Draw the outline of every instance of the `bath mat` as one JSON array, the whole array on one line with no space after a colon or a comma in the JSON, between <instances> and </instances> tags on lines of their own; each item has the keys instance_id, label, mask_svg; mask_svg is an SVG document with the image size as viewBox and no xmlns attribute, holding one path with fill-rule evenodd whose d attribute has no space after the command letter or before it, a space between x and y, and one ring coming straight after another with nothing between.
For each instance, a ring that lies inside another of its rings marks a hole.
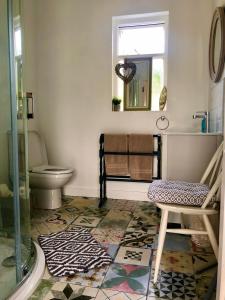
<instances>
[{"instance_id":1,"label":"bath mat","mask_svg":"<svg viewBox=\"0 0 225 300\"><path fill-rule=\"evenodd\" d=\"M58 232L47 235L40 235L38 239L41 247L44 252L47 265L50 273L54 276L70 276L78 272L87 272L91 269L95 268L99 268L112 262L112 259L96 240L93 237L90 233L88 229L80 227L72 230Z\"/></svg>"}]
</instances>

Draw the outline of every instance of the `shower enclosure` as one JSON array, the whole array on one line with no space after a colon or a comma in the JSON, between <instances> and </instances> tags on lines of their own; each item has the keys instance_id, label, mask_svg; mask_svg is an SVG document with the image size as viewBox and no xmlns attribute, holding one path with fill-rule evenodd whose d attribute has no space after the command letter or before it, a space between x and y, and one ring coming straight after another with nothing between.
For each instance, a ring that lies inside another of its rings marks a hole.
<instances>
[{"instance_id":1,"label":"shower enclosure","mask_svg":"<svg viewBox=\"0 0 225 300\"><path fill-rule=\"evenodd\" d=\"M22 71L22 36L21 25L20 0L0 0L0 300L7 299L22 283L33 267L35 260L35 253L31 239L30 218L29 183L27 161L27 100L23 92Z\"/></svg>"}]
</instances>

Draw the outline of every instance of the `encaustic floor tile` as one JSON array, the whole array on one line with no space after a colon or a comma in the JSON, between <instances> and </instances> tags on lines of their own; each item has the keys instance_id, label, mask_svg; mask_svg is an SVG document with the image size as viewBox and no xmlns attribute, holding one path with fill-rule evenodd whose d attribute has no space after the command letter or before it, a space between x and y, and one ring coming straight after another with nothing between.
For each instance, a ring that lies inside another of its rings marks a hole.
<instances>
[{"instance_id":1,"label":"encaustic floor tile","mask_svg":"<svg viewBox=\"0 0 225 300\"><path fill-rule=\"evenodd\" d=\"M149 264L150 259L151 255L151 250L147 249L134 248L130 247L120 247L116 257L115 260L116 263L120 263L137 265L144 266L148 266Z\"/></svg>"},{"instance_id":2,"label":"encaustic floor tile","mask_svg":"<svg viewBox=\"0 0 225 300\"><path fill-rule=\"evenodd\" d=\"M74 199L76 197L72 196L64 195L62 197L62 202L63 206L69 205Z\"/></svg>"},{"instance_id":3,"label":"encaustic floor tile","mask_svg":"<svg viewBox=\"0 0 225 300\"><path fill-rule=\"evenodd\" d=\"M149 278L149 267L136 266L132 265L114 264L112 265L111 265L107 274L101 287L103 289L110 289L123 292L126 293L132 293L137 294L146 295Z\"/></svg>"},{"instance_id":4,"label":"encaustic floor tile","mask_svg":"<svg viewBox=\"0 0 225 300\"><path fill-rule=\"evenodd\" d=\"M32 224L32 230L31 228L32 236L35 239L37 239L40 234L49 234L51 233L51 229L49 227L47 223L43 222L44 223L36 224Z\"/></svg>"},{"instance_id":5,"label":"encaustic floor tile","mask_svg":"<svg viewBox=\"0 0 225 300\"><path fill-rule=\"evenodd\" d=\"M108 214L107 214L99 225L98 228L102 228L119 229L123 229L125 230L127 226L131 219L131 214L129 211L111 210L110 210Z\"/></svg>"},{"instance_id":6,"label":"encaustic floor tile","mask_svg":"<svg viewBox=\"0 0 225 300\"><path fill-rule=\"evenodd\" d=\"M97 208L89 207L91 208L87 208L84 210L83 211L82 215L87 216L103 217L107 215L109 211L109 209L103 208Z\"/></svg>"},{"instance_id":7,"label":"encaustic floor tile","mask_svg":"<svg viewBox=\"0 0 225 300\"><path fill-rule=\"evenodd\" d=\"M32 222L35 223L40 223L52 214L53 214L57 211L55 210L50 210L40 209L32 208L31 210L31 214Z\"/></svg>"},{"instance_id":8,"label":"encaustic floor tile","mask_svg":"<svg viewBox=\"0 0 225 300\"><path fill-rule=\"evenodd\" d=\"M66 205L61 207L60 207L57 209L56 209L55 213L58 213L64 215L68 215L70 217L72 216L70 215L79 214L80 211L79 208L77 208L71 205Z\"/></svg>"},{"instance_id":9,"label":"encaustic floor tile","mask_svg":"<svg viewBox=\"0 0 225 300\"><path fill-rule=\"evenodd\" d=\"M134 217L130 222L126 230L128 232L139 231L146 232L152 234L156 234L158 226L157 226L159 222L158 218L155 216L153 217L149 216L149 218L138 217Z\"/></svg>"},{"instance_id":10,"label":"encaustic floor tile","mask_svg":"<svg viewBox=\"0 0 225 300\"><path fill-rule=\"evenodd\" d=\"M48 234L61 231L65 229L68 225L69 224L57 224L44 222L41 224L36 225L36 229L41 233L39 234Z\"/></svg>"},{"instance_id":11,"label":"encaustic floor tile","mask_svg":"<svg viewBox=\"0 0 225 300\"><path fill-rule=\"evenodd\" d=\"M60 277L58 277L52 276L48 270L47 266L46 265L44 274L42 278L46 280L50 281L54 283L55 282L60 281Z\"/></svg>"},{"instance_id":12,"label":"encaustic floor tile","mask_svg":"<svg viewBox=\"0 0 225 300\"><path fill-rule=\"evenodd\" d=\"M115 244L101 243L102 246L107 252L111 257L113 259L115 258L117 251L119 247L120 246Z\"/></svg>"},{"instance_id":13,"label":"encaustic floor tile","mask_svg":"<svg viewBox=\"0 0 225 300\"><path fill-rule=\"evenodd\" d=\"M99 269L93 269L91 270L87 273L78 273L72 276L68 277L61 277L59 280L62 282L67 282L84 286L96 287L100 287L106 274L109 267L107 266L106 266Z\"/></svg>"},{"instance_id":14,"label":"encaustic floor tile","mask_svg":"<svg viewBox=\"0 0 225 300\"><path fill-rule=\"evenodd\" d=\"M32 295L29 299L30 300L42 300L51 289L53 285L54 284L50 281L45 279L42 279L39 285L36 289Z\"/></svg>"},{"instance_id":15,"label":"encaustic floor tile","mask_svg":"<svg viewBox=\"0 0 225 300\"><path fill-rule=\"evenodd\" d=\"M133 212L136 208L137 205L139 204L138 201L133 201L117 199L107 199L107 201L104 206L105 208L112 209L127 211L129 211Z\"/></svg>"},{"instance_id":16,"label":"encaustic floor tile","mask_svg":"<svg viewBox=\"0 0 225 300\"><path fill-rule=\"evenodd\" d=\"M146 300L146 299L145 295L136 294L126 293L118 291L107 289L103 289L99 290L97 295L95 299L96 300Z\"/></svg>"},{"instance_id":17,"label":"encaustic floor tile","mask_svg":"<svg viewBox=\"0 0 225 300\"><path fill-rule=\"evenodd\" d=\"M153 284L152 280L150 281L149 288L148 296L151 297L157 297L161 299L182 300L180 299L189 300L198 300L198 298L196 292L196 283L194 275L188 275L183 273L175 272L168 272L160 271L159 273L158 280L156 284Z\"/></svg>"},{"instance_id":18,"label":"encaustic floor tile","mask_svg":"<svg viewBox=\"0 0 225 300\"><path fill-rule=\"evenodd\" d=\"M136 231L138 232L126 232L120 243L120 246L124 246L142 248L152 248L154 242L155 236L156 235L149 234L145 232L141 231Z\"/></svg>"},{"instance_id":19,"label":"encaustic floor tile","mask_svg":"<svg viewBox=\"0 0 225 300\"><path fill-rule=\"evenodd\" d=\"M205 276L205 273L201 274L195 276L196 280L196 289L199 300L201 299L205 299L205 296L207 292L209 287L212 283L213 279L214 281L216 276L217 276L217 272L216 268L213 268L209 275L208 272ZM212 299L214 299L213 297Z\"/></svg>"},{"instance_id":20,"label":"encaustic floor tile","mask_svg":"<svg viewBox=\"0 0 225 300\"><path fill-rule=\"evenodd\" d=\"M213 262L211 252L192 247L187 237L173 235L172 240L168 234L161 260L160 271L162 275L160 283L161 287L153 286L150 282L150 287L156 289L154 293L150 293L146 297L150 271L149 262L151 263L152 274L154 274L154 264L157 244L153 243L153 236L157 234L159 218L154 206L149 203L145 203L120 200L107 201L103 209L99 210L98 205L99 199L85 199L78 196L63 203L63 207L56 210L37 210L33 211L32 226L32 233L34 237L43 234L85 226L102 245L116 262L110 266L85 273L79 273L70 277L53 277L46 271L39 287L30 299L34 300L53 299L87 300L92 299L103 300L107 299L114 300L146 300L175 299L196 300L193 280L190 286L194 289L190 291L183 285L182 289L186 291L185 297L178 288L178 284L189 281L184 276L195 277L197 293L200 300L206 291L215 272L210 270L199 275L195 274ZM178 272L184 274L181 282L175 277ZM171 298L170 286L166 283L174 281L172 291L173 298ZM90 218L87 223L80 222L81 218ZM88 292L87 287L95 289L92 294ZM173 274L168 279L166 273ZM149 245L154 248L148 250ZM86 226L90 222L90 227ZM97 228L92 227L97 225Z\"/></svg>"},{"instance_id":21,"label":"encaustic floor tile","mask_svg":"<svg viewBox=\"0 0 225 300\"><path fill-rule=\"evenodd\" d=\"M205 252L205 254L209 253L213 253L213 250L211 246L210 245L207 247L203 247L196 245L192 240L191 242L192 247L191 251L194 253L204 254Z\"/></svg>"},{"instance_id":22,"label":"encaustic floor tile","mask_svg":"<svg viewBox=\"0 0 225 300\"><path fill-rule=\"evenodd\" d=\"M71 225L67 226L65 230L67 230L67 231L69 230L80 229L85 227L74 224L69 224ZM90 227L86 227L85 229L89 231L89 232L94 228Z\"/></svg>"},{"instance_id":23,"label":"encaustic floor tile","mask_svg":"<svg viewBox=\"0 0 225 300\"><path fill-rule=\"evenodd\" d=\"M63 299L61 300L83 299L88 300L95 299L96 296L99 289L87 287L83 287L79 285L75 285L70 283L66 283L58 282L54 284L52 288L44 298L44 300Z\"/></svg>"},{"instance_id":24,"label":"encaustic floor tile","mask_svg":"<svg viewBox=\"0 0 225 300\"><path fill-rule=\"evenodd\" d=\"M81 225L87 227L96 227L99 223L101 220L101 218L92 216L79 216L73 223L73 225Z\"/></svg>"},{"instance_id":25,"label":"encaustic floor tile","mask_svg":"<svg viewBox=\"0 0 225 300\"><path fill-rule=\"evenodd\" d=\"M65 212L61 213L58 212L51 215L51 216L46 218L45 221L47 223L53 224L56 225L67 225L71 223L74 219L75 218L74 214L72 215L69 213Z\"/></svg>"},{"instance_id":26,"label":"encaustic floor tile","mask_svg":"<svg viewBox=\"0 0 225 300\"><path fill-rule=\"evenodd\" d=\"M71 216L83 214L83 210L85 209L80 208L82 209L69 205L58 209L57 210L56 212L62 214Z\"/></svg>"},{"instance_id":27,"label":"encaustic floor tile","mask_svg":"<svg viewBox=\"0 0 225 300\"><path fill-rule=\"evenodd\" d=\"M160 270L167 272L179 272L184 273L193 274L194 272L192 261L192 257L191 254L186 253L182 252L168 251L163 251L161 259L160 268ZM155 267L155 261L156 251L154 251L152 266L153 270Z\"/></svg>"},{"instance_id":28,"label":"encaustic floor tile","mask_svg":"<svg viewBox=\"0 0 225 300\"><path fill-rule=\"evenodd\" d=\"M124 235L124 231L123 230L105 229L100 228L96 228L91 231L91 232L95 239L99 242L104 243L115 244L119 244L121 240Z\"/></svg>"},{"instance_id":29,"label":"encaustic floor tile","mask_svg":"<svg viewBox=\"0 0 225 300\"><path fill-rule=\"evenodd\" d=\"M154 216L158 218L158 216L155 205L154 205L150 203L147 203L140 206L137 206L137 207L134 212L135 213L133 213L135 217L139 217L146 218L152 217L153 218Z\"/></svg>"},{"instance_id":30,"label":"encaustic floor tile","mask_svg":"<svg viewBox=\"0 0 225 300\"><path fill-rule=\"evenodd\" d=\"M33 240L37 241L40 234L40 233L35 226L32 226L31 229L31 235L33 239Z\"/></svg>"},{"instance_id":31,"label":"encaustic floor tile","mask_svg":"<svg viewBox=\"0 0 225 300\"><path fill-rule=\"evenodd\" d=\"M217 261L215 256L212 254L196 254L192 256L192 259L194 271L195 273L204 272L204 270L207 270L217 265Z\"/></svg>"},{"instance_id":32,"label":"encaustic floor tile","mask_svg":"<svg viewBox=\"0 0 225 300\"><path fill-rule=\"evenodd\" d=\"M70 203L70 205L80 209L83 208L94 207L94 208L98 207L99 201L99 199L95 198L87 198L85 199L81 197L75 197Z\"/></svg>"},{"instance_id":33,"label":"encaustic floor tile","mask_svg":"<svg viewBox=\"0 0 225 300\"><path fill-rule=\"evenodd\" d=\"M178 234L168 233L166 235L164 246L163 248L165 252L165 250L172 251L191 252L191 244L190 237ZM155 242L153 246L154 250L158 248L158 235L156 235Z\"/></svg>"}]
</instances>

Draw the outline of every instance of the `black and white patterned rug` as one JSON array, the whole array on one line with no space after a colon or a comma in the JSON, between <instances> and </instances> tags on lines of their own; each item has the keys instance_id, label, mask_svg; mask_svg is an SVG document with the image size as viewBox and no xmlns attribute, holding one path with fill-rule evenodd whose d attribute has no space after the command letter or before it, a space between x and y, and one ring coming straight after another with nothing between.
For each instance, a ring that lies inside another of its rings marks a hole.
<instances>
[{"instance_id":1,"label":"black and white patterned rug","mask_svg":"<svg viewBox=\"0 0 225 300\"><path fill-rule=\"evenodd\" d=\"M90 233L88 229L80 227L71 230L54 233L47 235L40 235L38 239L42 249L43 249L45 256L47 265L50 273L54 276L69 276L74 274L78 272L87 272L91 269L98 267L99 268L112 262L112 259L96 240L93 237Z\"/></svg>"}]
</instances>

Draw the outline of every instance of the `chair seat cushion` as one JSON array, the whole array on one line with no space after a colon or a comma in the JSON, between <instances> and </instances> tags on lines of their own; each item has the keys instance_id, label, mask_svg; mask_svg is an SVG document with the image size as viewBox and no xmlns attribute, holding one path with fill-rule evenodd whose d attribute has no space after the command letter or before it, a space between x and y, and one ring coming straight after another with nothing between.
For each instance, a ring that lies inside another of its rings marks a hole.
<instances>
[{"instance_id":1,"label":"chair seat cushion","mask_svg":"<svg viewBox=\"0 0 225 300\"><path fill-rule=\"evenodd\" d=\"M156 180L150 184L148 192L148 197L150 201L155 202L176 204L196 206L201 206L204 202L206 198L209 191L209 187L207 185L198 183L192 183L181 181L172 181Z\"/></svg>"}]
</instances>

